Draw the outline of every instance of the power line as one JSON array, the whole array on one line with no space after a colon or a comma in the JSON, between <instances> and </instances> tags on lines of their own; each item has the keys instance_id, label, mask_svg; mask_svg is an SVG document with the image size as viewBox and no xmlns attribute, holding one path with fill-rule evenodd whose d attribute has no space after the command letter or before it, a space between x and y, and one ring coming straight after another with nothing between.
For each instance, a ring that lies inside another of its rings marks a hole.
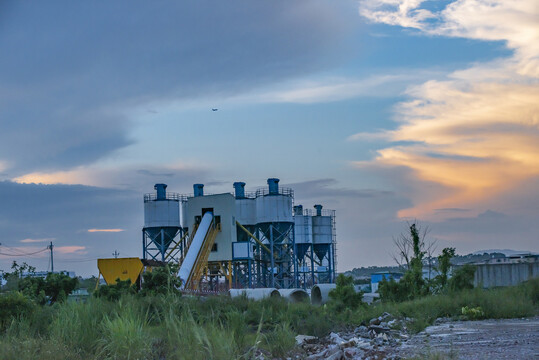
<instances>
[{"instance_id":1,"label":"power line","mask_svg":"<svg viewBox=\"0 0 539 360\"><path fill-rule=\"evenodd\" d=\"M20 256L29 256L34 255L48 250L50 249L46 248L32 253L27 253L13 254L9 254L0 252L0 255L9 256L15 256L13 257Z\"/></svg>"},{"instance_id":2,"label":"power line","mask_svg":"<svg viewBox=\"0 0 539 360\"><path fill-rule=\"evenodd\" d=\"M89 258L85 259L56 259L57 262L62 262L60 263L67 262L80 262L95 261L98 259L96 258Z\"/></svg>"}]
</instances>

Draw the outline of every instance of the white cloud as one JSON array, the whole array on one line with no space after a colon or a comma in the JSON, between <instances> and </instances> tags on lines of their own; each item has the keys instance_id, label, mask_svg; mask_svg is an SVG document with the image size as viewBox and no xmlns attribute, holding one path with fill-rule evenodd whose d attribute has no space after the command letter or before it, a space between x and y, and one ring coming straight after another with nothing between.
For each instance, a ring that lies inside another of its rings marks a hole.
<instances>
[{"instance_id":1,"label":"white cloud","mask_svg":"<svg viewBox=\"0 0 539 360\"><path fill-rule=\"evenodd\" d=\"M122 232L126 230L122 229L115 228L107 229L103 229L94 228L86 230L91 233L99 232L112 233Z\"/></svg>"},{"instance_id":2,"label":"white cloud","mask_svg":"<svg viewBox=\"0 0 539 360\"><path fill-rule=\"evenodd\" d=\"M201 176L207 172L207 169L201 164L180 163L179 162L169 165L150 165L140 164L139 166L129 165L116 166L109 164L98 163L87 166L81 166L66 171L38 172L28 173L11 180L21 184L44 184L51 185L55 184L84 185L111 188L126 188L139 190L144 189L153 181L162 181L165 179L172 183L185 180L191 180L193 176Z\"/></svg>"},{"instance_id":3,"label":"white cloud","mask_svg":"<svg viewBox=\"0 0 539 360\"><path fill-rule=\"evenodd\" d=\"M55 238L39 238L35 239L31 238L27 238L19 241L22 243L34 243L47 242L55 240Z\"/></svg>"},{"instance_id":4,"label":"white cloud","mask_svg":"<svg viewBox=\"0 0 539 360\"><path fill-rule=\"evenodd\" d=\"M441 192L416 202L412 208L401 211L399 216L442 216L434 209L445 208L479 208L492 198L517 189L520 184L539 175L539 7L535 1L458 0L449 4L442 10L425 15L420 8L424 1L404 1L367 0L360 3L360 13L372 21L414 28L428 35L459 37L488 41L502 40L514 51L511 57L482 63L448 74L446 81L432 80L408 89L409 100L396 107L396 118L400 126L392 131L383 131L376 134L357 134L350 137L362 139L374 136L392 141L408 142L409 145L390 146L378 151L378 157L369 165L403 167L413 170L416 180L441 185L451 191Z\"/></svg>"},{"instance_id":5,"label":"white cloud","mask_svg":"<svg viewBox=\"0 0 539 360\"><path fill-rule=\"evenodd\" d=\"M510 1L496 0L460 0L451 2L444 8L437 12L432 12L420 7L428 1L422 0L365 0L360 3L359 11L361 15L374 22L418 29L425 34L465 38L488 41L505 41L508 47L515 50L515 55L514 59L518 65L518 73L539 78L539 7L535 0L514 0Z\"/></svg>"}]
</instances>

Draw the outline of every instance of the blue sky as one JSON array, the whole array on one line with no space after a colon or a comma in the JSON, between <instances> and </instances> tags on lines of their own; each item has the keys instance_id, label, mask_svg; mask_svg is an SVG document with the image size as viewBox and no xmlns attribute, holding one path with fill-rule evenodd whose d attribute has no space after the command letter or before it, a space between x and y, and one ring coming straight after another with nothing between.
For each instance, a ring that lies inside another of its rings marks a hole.
<instances>
[{"instance_id":1,"label":"blue sky","mask_svg":"<svg viewBox=\"0 0 539 360\"><path fill-rule=\"evenodd\" d=\"M417 219L430 228L430 238L438 241L438 250L453 245L460 254L493 247L539 251L537 215L539 211L539 64L539 9L533 1L493 1L345 0L337 2L323 1L220 2L200 1L194 3L126 1L91 3L52 1L46 4L5 1L0 4L0 190L1 253L21 254L39 250L52 240L57 250L57 266L86 275L97 273L94 259L119 251L122 256L141 256L142 194L153 190L153 183L166 182L172 192L191 193L193 183L204 183L211 193L231 191L233 181L246 181L248 189L264 186L266 177L277 177L296 190L295 202L311 208L316 202L337 210L339 270L392 262L392 238L405 229L406 220ZM0 268L7 269L14 258L44 269L49 265L45 252L31 257L0 255ZM90 230L122 229L116 232Z\"/></svg>"}]
</instances>

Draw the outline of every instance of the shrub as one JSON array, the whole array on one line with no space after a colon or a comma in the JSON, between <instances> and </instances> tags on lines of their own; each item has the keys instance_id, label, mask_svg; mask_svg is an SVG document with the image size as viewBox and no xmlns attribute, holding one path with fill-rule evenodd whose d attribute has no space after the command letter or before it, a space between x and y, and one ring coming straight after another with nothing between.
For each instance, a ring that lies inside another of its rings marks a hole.
<instances>
[{"instance_id":1,"label":"shrub","mask_svg":"<svg viewBox=\"0 0 539 360\"><path fill-rule=\"evenodd\" d=\"M46 278L44 279L40 277L26 277L21 279L18 284L19 290L25 295L33 299L38 303L43 305L47 303L52 304L56 302L62 302L66 300L68 295L75 289L78 283L78 279L69 277L67 274L61 273L48 273Z\"/></svg>"},{"instance_id":2,"label":"shrub","mask_svg":"<svg viewBox=\"0 0 539 360\"><path fill-rule=\"evenodd\" d=\"M525 296L529 298L530 298L534 305L538 306L539 304L539 278L536 278L529 280L522 284L521 285L522 288Z\"/></svg>"},{"instance_id":3,"label":"shrub","mask_svg":"<svg viewBox=\"0 0 539 360\"><path fill-rule=\"evenodd\" d=\"M340 312L346 309L354 310L358 308L362 302L363 295L361 291L356 293L353 282L353 278L350 276L346 276L343 274L339 274L336 280L336 288L329 292L330 301L329 306L335 309Z\"/></svg>"},{"instance_id":4,"label":"shrub","mask_svg":"<svg viewBox=\"0 0 539 360\"><path fill-rule=\"evenodd\" d=\"M471 265L467 264L458 268L453 272L453 276L449 279L448 284L450 290L454 292L467 289L473 289L474 285L474 277L476 268Z\"/></svg>"},{"instance_id":5,"label":"shrub","mask_svg":"<svg viewBox=\"0 0 539 360\"><path fill-rule=\"evenodd\" d=\"M480 306L474 307L463 306L461 311L463 315L467 318L471 320L477 320L483 318L484 318L485 314Z\"/></svg>"},{"instance_id":6,"label":"shrub","mask_svg":"<svg viewBox=\"0 0 539 360\"><path fill-rule=\"evenodd\" d=\"M400 302L410 300L411 291L409 287L409 281L402 281L403 279L398 282L391 278L388 280L384 277L380 282L378 287L378 291L380 295L381 300L385 302Z\"/></svg>"},{"instance_id":7,"label":"shrub","mask_svg":"<svg viewBox=\"0 0 539 360\"><path fill-rule=\"evenodd\" d=\"M30 315L35 309L35 304L28 298L19 292L11 292L13 293L4 294L0 295L0 330L4 330L11 322L14 319Z\"/></svg>"},{"instance_id":8,"label":"shrub","mask_svg":"<svg viewBox=\"0 0 539 360\"><path fill-rule=\"evenodd\" d=\"M180 294L179 290L178 290L181 284L181 279L176 275L179 268L178 264L171 263L161 267L155 267L152 271L148 271L143 274L143 286L141 291L141 295L160 294L167 294L169 293Z\"/></svg>"},{"instance_id":9,"label":"shrub","mask_svg":"<svg viewBox=\"0 0 539 360\"><path fill-rule=\"evenodd\" d=\"M112 285L102 285L92 294L96 297L100 297L106 299L110 301L116 301L120 299L123 295L134 294L136 293L136 285L132 285L130 279L122 281L118 278L116 280L116 284Z\"/></svg>"}]
</instances>

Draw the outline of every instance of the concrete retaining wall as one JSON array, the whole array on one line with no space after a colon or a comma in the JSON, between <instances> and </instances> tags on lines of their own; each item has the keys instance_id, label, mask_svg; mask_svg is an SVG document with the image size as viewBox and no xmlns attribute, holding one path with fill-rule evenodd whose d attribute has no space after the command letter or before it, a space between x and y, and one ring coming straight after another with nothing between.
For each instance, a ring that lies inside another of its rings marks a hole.
<instances>
[{"instance_id":1,"label":"concrete retaining wall","mask_svg":"<svg viewBox=\"0 0 539 360\"><path fill-rule=\"evenodd\" d=\"M534 262L530 263L497 264L485 264L475 265L476 269L474 280L474 286L481 286L485 288L504 286L514 286L520 283L539 276L539 262Z\"/></svg>"}]
</instances>

